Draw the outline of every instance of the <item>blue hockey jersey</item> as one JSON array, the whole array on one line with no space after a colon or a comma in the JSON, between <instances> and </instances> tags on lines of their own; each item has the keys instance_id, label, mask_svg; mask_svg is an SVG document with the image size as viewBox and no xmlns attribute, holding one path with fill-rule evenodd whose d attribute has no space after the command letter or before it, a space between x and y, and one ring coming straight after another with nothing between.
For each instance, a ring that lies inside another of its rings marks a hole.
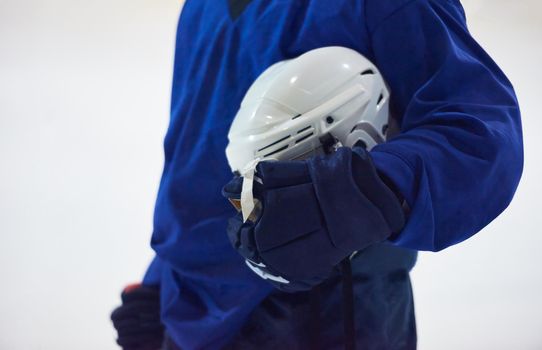
<instances>
[{"instance_id":1,"label":"blue hockey jersey","mask_svg":"<svg viewBox=\"0 0 542 350\"><path fill-rule=\"evenodd\" d=\"M521 176L523 160L520 114L512 86L501 70L469 34L463 9L457 0L242 0L187 0L181 14L177 36L170 125L165 138L165 163L156 205L152 246L157 255L145 278L145 284L160 283L162 288L162 318L172 338L182 349L220 348L238 331L249 314L271 291L271 287L250 271L229 244L225 230L227 218L233 215L233 209L221 196L221 187L232 178L224 153L230 124L248 87L265 69L277 61L296 57L307 51L324 46L345 46L360 52L378 66L391 89L391 112L400 132L388 142L374 148L371 153L377 168L391 178L411 208L406 228L390 242L397 246L420 250L439 250L464 240L476 233L503 211L510 202Z\"/></svg>"}]
</instances>

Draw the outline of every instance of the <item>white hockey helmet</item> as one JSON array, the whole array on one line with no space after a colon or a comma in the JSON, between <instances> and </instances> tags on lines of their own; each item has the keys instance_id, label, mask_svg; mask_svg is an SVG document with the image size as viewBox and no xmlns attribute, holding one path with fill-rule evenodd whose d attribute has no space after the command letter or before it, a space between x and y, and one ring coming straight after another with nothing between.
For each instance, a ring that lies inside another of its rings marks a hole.
<instances>
[{"instance_id":1,"label":"white hockey helmet","mask_svg":"<svg viewBox=\"0 0 542 350\"><path fill-rule=\"evenodd\" d=\"M367 59L356 51L342 47L325 47L309 51L297 58L279 62L269 67L256 79L247 92L235 117L228 134L229 143L226 149L226 156L233 172L243 173L243 168L255 160L275 159L282 160L298 159L313 154L331 140L333 144L349 147L362 145L369 149L384 140L388 121L389 92L381 75L375 66Z\"/></svg>"}]
</instances>

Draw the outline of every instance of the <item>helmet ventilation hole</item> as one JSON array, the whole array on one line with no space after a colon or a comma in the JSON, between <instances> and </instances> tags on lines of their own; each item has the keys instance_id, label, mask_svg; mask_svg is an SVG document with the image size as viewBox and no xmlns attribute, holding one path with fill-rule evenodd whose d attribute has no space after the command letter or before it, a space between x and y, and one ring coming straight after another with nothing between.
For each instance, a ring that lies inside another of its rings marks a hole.
<instances>
[{"instance_id":1,"label":"helmet ventilation hole","mask_svg":"<svg viewBox=\"0 0 542 350\"><path fill-rule=\"evenodd\" d=\"M263 157L267 157L280 152L288 148L288 145L286 145L274 151L264 155Z\"/></svg>"},{"instance_id":2,"label":"helmet ventilation hole","mask_svg":"<svg viewBox=\"0 0 542 350\"><path fill-rule=\"evenodd\" d=\"M297 144L301 142L314 135L314 134L312 131L311 133L302 137L295 141L296 145Z\"/></svg>"},{"instance_id":3,"label":"helmet ventilation hole","mask_svg":"<svg viewBox=\"0 0 542 350\"><path fill-rule=\"evenodd\" d=\"M260 152L277 144L291 137L288 135L272 143L267 145L264 147L260 149L258 149L258 152ZM274 151L273 153L275 153Z\"/></svg>"},{"instance_id":4,"label":"helmet ventilation hole","mask_svg":"<svg viewBox=\"0 0 542 350\"><path fill-rule=\"evenodd\" d=\"M310 125L306 127L302 129L301 128L298 132L297 130L297 134L299 134L305 131L310 129L311 127Z\"/></svg>"}]
</instances>

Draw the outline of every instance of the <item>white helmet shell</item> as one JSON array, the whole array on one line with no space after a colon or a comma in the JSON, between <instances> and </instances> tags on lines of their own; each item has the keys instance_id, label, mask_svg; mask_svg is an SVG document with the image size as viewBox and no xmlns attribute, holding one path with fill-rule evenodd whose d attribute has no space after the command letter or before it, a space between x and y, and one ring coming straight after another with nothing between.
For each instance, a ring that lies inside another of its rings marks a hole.
<instances>
[{"instance_id":1,"label":"white helmet shell","mask_svg":"<svg viewBox=\"0 0 542 350\"><path fill-rule=\"evenodd\" d=\"M388 122L389 92L381 75L375 66L367 59L356 51L342 47L325 47L309 51L294 59L279 62L269 67L256 79L247 92L233 121L228 135L229 143L226 149L226 155L232 171L242 173L245 166L255 160L274 159L283 160L301 158L317 149L322 147L322 136L330 135L343 146L350 147L360 143L368 149L385 140L385 129Z\"/></svg>"}]
</instances>

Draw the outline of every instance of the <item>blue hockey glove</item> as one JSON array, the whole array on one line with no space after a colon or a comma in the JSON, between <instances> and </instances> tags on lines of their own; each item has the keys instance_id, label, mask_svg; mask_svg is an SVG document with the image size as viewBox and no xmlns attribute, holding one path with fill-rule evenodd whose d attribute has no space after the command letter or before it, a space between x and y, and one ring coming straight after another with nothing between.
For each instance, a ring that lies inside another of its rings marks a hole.
<instances>
[{"instance_id":1,"label":"blue hockey glove","mask_svg":"<svg viewBox=\"0 0 542 350\"><path fill-rule=\"evenodd\" d=\"M228 236L234 248L246 259L249 266L262 277L267 279L279 289L287 291L307 290L320 283L328 277L341 260L374 243L382 241L401 230L406 220L399 199L378 175L368 152L358 147L353 149L341 148L331 155L314 157L301 161L265 161L258 164L255 175L262 182L254 181L253 195L262 203L261 212L255 222L251 220L244 222L240 213L228 221ZM223 188L223 195L229 198L239 198L243 178L236 177Z\"/></svg>"}]
</instances>

